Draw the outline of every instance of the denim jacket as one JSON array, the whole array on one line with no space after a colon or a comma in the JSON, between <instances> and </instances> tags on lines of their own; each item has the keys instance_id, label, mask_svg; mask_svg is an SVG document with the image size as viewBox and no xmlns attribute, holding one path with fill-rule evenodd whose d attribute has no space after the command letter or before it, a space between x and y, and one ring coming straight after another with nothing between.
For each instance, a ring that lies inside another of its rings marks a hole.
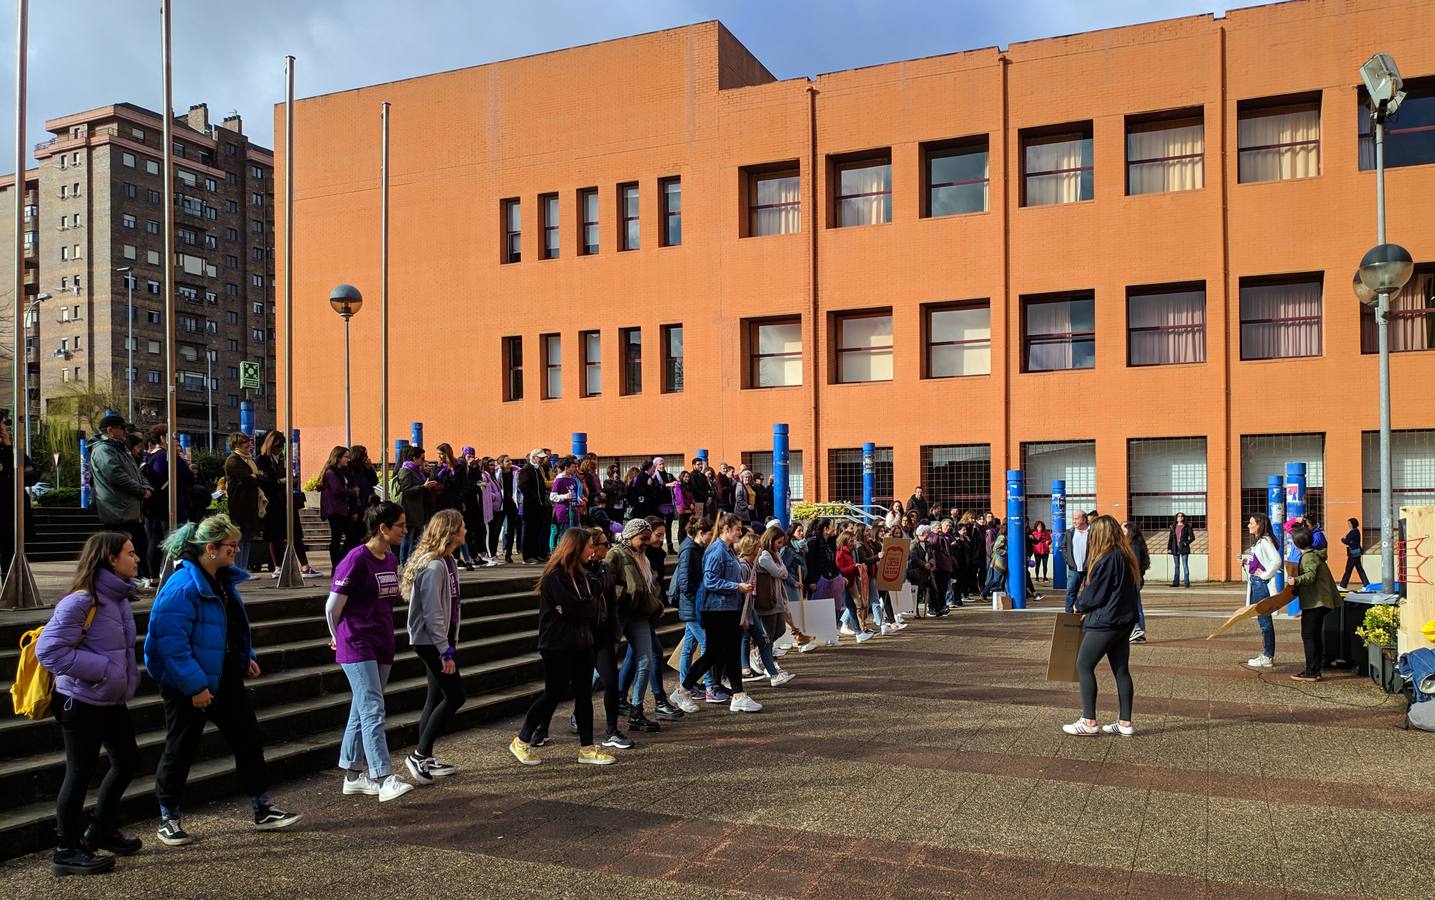
<instances>
[{"instance_id":1,"label":"denim jacket","mask_svg":"<svg viewBox=\"0 0 1435 900\"><path fill-rule=\"evenodd\" d=\"M703 579L697 597L698 608L703 611L740 611L743 605L743 596L737 585L743 582L739 562L731 547L720 539L711 542L703 555Z\"/></svg>"}]
</instances>

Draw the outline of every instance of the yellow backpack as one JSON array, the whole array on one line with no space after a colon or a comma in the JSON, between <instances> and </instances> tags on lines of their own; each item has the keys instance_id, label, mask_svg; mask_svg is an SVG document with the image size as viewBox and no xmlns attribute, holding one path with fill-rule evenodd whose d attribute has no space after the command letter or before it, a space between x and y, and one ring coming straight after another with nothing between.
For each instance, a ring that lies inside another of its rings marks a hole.
<instances>
[{"instance_id":1,"label":"yellow backpack","mask_svg":"<svg viewBox=\"0 0 1435 900\"><path fill-rule=\"evenodd\" d=\"M54 690L55 677L40 664L35 652L35 646L45 626L39 626L23 634L20 641L17 673L10 691L15 714L34 720L44 719L48 714ZM85 619L82 635L87 632L95 616L97 606L93 603Z\"/></svg>"}]
</instances>

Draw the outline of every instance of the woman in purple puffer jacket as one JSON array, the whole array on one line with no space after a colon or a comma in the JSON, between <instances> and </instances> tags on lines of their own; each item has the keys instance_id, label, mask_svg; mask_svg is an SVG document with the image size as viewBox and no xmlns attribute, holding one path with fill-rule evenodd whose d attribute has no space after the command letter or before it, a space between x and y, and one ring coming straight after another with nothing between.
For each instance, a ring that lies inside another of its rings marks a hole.
<instances>
[{"instance_id":1,"label":"woman in purple puffer jacket","mask_svg":"<svg viewBox=\"0 0 1435 900\"><path fill-rule=\"evenodd\" d=\"M128 534L106 531L93 534L84 545L69 594L60 600L36 645L37 660L56 677L52 711L62 730L67 769L57 800L57 845L51 866L55 874L95 874L113 869L114 858L93 855L100 848L125 857L140 850L141 840L123 835L116 827L120 801L137 768L139 760L133 724L126 704L137 692L141 677L136 657L136 624L129 603L140 561ZM109 768L99 788L97 805L87 825L82 820L86 789L96 769L102 744L109 755Z\"/></svg>"}]
</instances>

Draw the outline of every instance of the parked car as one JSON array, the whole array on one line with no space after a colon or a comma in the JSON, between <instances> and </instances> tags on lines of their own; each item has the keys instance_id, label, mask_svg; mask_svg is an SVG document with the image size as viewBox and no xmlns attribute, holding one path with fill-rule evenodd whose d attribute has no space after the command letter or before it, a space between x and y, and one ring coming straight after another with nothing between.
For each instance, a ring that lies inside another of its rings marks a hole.
<instances>
[{"instance_id":1,"label":"parked car","mask_svg":"<svg viewBox=\"0 0 1435 900\"><path fill-rule=\"evenodd\" d=\"M55 488L51 483L42 481L30 486L26 489L29 493L32 499L37 499Z\"/></svg>"}]
</instances>

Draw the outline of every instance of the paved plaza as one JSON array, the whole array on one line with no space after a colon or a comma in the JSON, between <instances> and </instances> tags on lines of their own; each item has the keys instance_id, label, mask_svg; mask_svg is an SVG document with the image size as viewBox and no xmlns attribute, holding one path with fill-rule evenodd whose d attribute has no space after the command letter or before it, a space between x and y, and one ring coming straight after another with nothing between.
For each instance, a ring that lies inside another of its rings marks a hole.
<instances>
[{"instance_id":1,"label":"paved plaza","mask_svg":"<svg viewBox=\"0 0 1435 900\"><path fill-rule=\"evenodd\" d=\"M381 806L374 798L341 796L334 770L275 788L276 799L306 818L288 833L254 833L242 799L195 809L184 820L198 842L187 849L162 849L153 838L153 821L134 826L146 848L105 877L53 879L43 855L0 865L0 894L8 898L197 897L726 897L1142 896L1147 897L1429 897L1428 856L1410 836L1435 829L1435 740L1400 728L1402 705L1363 677L1337 675L1316 686L1291 683L1298 643L1294 623L1279 620L1278 668L1260 675L1239 664L1259 648L1254 626L1211 642L1203 639L1219 620L1190 610L1231 608L1236 596L1228 586L1208 593L1152 591L1151 643L1134 648L1136 738L1074 738L1059 731L1079 711L1075 685L1045 681L1050 612L962 611L865 644L784 658L799 678L781 689L755 689L766 710L742 717L715 706L648 736L610 768L580 767L560 711L542 766L520 768L504 748L517 723L509 721L443 738L439 754L462 767L460 775ZM1114 690L1104 676L1102 721L1114 713Z\"/></svg>"}]
</instances>

